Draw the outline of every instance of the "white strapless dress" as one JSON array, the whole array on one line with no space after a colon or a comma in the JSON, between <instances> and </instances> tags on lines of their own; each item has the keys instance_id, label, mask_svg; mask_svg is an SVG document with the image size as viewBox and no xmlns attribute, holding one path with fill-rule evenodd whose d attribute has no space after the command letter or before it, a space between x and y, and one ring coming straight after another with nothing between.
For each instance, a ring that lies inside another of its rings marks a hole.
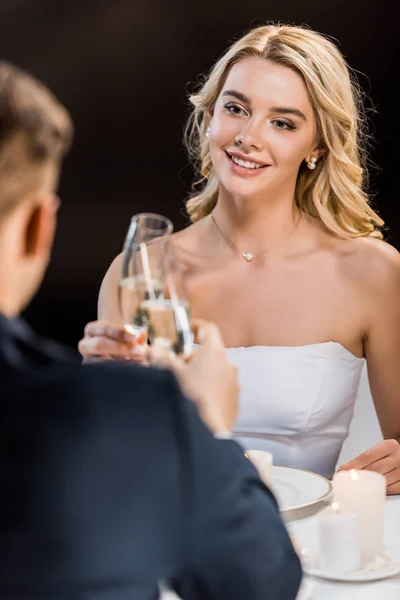
<instances>
[{"instance_id":1,"label":"white strapless dress","mask_svg":"<svg viewBox=\"0 0 400 600\"><path fill-rule=\"evenodd\" d=\"M333 475L342 445L348 434L364 360L355 356L336 341L302 346L262 346L227 348L228 356L238 367L241 390L239 416L234 430L235 438L247 449L259 449L272 452L275 465L289 466L311 470L329 478Z\"/></svg>"}]
</instances>

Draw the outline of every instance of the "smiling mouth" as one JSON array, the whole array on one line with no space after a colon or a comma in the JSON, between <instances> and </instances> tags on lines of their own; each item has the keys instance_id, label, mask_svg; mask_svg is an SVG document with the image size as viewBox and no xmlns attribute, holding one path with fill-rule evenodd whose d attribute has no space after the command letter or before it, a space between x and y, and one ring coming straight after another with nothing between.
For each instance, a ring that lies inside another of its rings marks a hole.
<instances>
[{"instance_id":1,"label":"smiling mouth","mask_svg":"<svg viewBox=\"0 0 400 600\"><path fill-rule=\"evenodd\" d=\"M248 160L244 160L235 156L232 155L227 152L226 151L227 156L229 159L231 161L235 164L243 168L250 170L258 170L263 169L269 166L268 164L264 164L256 163L252 161Z\"/></svg>"}]
</instances>

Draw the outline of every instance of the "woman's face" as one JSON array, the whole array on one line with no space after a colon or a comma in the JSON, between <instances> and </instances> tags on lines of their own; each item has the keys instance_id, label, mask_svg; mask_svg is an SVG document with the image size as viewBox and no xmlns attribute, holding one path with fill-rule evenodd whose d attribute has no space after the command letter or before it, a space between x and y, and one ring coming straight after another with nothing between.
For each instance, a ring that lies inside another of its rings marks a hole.
<instances>
[{"instance_id":1,"label":"woman's face","mask_svg":"<svg viewBox=\"0 0 400 600\"><path fill-rule=\"evenodd\" d=\"M311 156L320 157L316 145L316 123L311 104L302 78L294 71L271 61L254 57L245 59L234 65L228 76L211 115L210 146L211 159L216 172L224 188L231 194L243 197L256 196L294 189L300 165L304 159L310 160Z\"/></svg>"}]
</instances>

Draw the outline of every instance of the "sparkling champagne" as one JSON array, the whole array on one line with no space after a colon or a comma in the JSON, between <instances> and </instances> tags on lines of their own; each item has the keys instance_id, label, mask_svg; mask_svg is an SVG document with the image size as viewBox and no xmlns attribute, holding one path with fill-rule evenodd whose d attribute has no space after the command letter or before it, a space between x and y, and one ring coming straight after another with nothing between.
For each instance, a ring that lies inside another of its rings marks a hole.
<instances>
[{"instance_id":1,"label":"sparkling champagne","mask_svg":"<svg viewBox=\"0 0 400 600\"><path fill-rule=\"evenodd\" d=\"M190 325L190 316L189 305L186 300L176 300L160 298L157 300L146 300L141 303L139 310L142 322L146 322L150 342L167 350L171 350L178 355L189 355L192 351L192 335Z\"/></svg>"},{"instance_id":2,"label":"sparkling champagne","mask_svg":"<svg viewBox=\"0 0 400 600\"><path fill-rule=\"evenodd\" d=\"M152 280L150 290L143 275L136 277L128 277L121 280L119 287L119 305L123 318L124 324L130 331L139 333L147 328L147 320L142 314L140 308L142 302L151 298L156 301L162 295L163 289L162 283L156 280Z\"/></svg>"},{"instance_id":3,"label":"sparkling champagne","mask_svg":"<svg viewBox=\"0 0 400 600\"><path fill-rule=\"evenodd\" d=\"M120 305L126 327L138 333L144 330L148 332L150 343L171 351L178 355L189 355L193 348L193 341L190 323L190 316L189 303L185 300L165 298L163 287L159 281L152 280L150 288L144 277L131 277L121 280L119 294Z\"/></svg>"}]
</instances>

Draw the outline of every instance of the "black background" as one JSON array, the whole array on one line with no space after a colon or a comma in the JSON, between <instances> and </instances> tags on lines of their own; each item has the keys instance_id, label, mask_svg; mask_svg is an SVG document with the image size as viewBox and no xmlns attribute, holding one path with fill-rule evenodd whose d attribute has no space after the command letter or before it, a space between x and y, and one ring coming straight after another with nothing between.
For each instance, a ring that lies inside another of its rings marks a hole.
<instances>
[{"instance_id":1,"label":"black background","mask_svg":"<svg viewBox=\"0 0 400 600\"><path fill-rule=\"evenodd\" d=\"M374 203L389 228L385 239L400 248L400 214L396 178L399 160L398 59L397 22L394 16L395 0L386 0L368 3L360 0L315 1L281 0L277 3L264 0L220 0L200 2L156 2L152 0L86 0L78 4L48 0L0 0L0 56L32 72L50 87L71 112L76 128L75 144L64 165L60 194L63 201L52 262L41 290L25 316L38 331L75 346L87 321L95 319L98 290L103 276L114 256L120 251L131 215L142 210L160 212L170 217L178 230L187 223L183 202L189 191L191 173L182 144L183 123L188 113L187 95L202 73L208 70L227 46L245 30L270 20L308 25L337 39L349 63L359 74L359 80L377 112L369 114L375 139L371 158L379 168L372 171L372 190L376 196Z\"/></svg>"}]
</instances>

